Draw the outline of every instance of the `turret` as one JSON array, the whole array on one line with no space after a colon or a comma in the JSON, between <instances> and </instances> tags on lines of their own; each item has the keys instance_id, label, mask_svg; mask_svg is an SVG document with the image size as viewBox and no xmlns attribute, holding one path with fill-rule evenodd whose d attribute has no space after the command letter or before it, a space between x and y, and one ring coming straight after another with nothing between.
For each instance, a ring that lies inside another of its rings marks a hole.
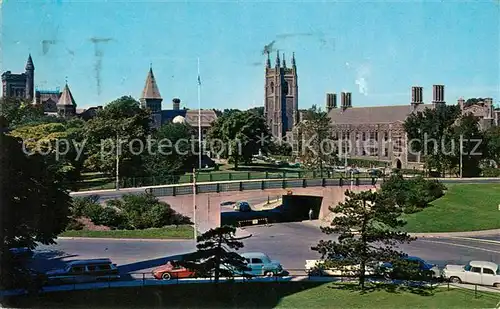
<instances>
[{"instance_id":1,"label":"turret","mask_svg":"<svg viewBox=\"0 0 500 309\"><path fill-rule=\"evenodd\" d=\"M25 67L26 81L26 89L25 96L28 101L33 101L34 97L34 72L35 68L32 59L31 55L30 53Z\"/></svg>"},{"instance_id":2,"label":"turret","mask_svg":"<svg viewBox=\"0 0 500 309\"><path fill-rule=\"evenodd\" d=\"M280 63L279 50L278 49L276 56L275 65L278 69L280 67Z\"/></svg>"}]
</instances>

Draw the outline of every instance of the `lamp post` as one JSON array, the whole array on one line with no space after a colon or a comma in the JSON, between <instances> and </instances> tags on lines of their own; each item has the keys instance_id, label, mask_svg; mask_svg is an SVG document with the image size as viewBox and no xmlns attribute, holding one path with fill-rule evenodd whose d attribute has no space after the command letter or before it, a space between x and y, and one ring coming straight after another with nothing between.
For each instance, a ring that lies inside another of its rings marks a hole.
<instances>
[{"instance_id":1,"label":"lamp post","mask_svg":"<svg viewBox=\"0 0 500 309\"><path fill-rule=\"evenodd\" d=\"M462 156L463 146L463 137L464 136L460 135L460 151L459 149L460 161L459 165L460 171L460 178L464 177L463 176L462 169L463 171L463 163L462 159L463 160Z\"/></svg>"},{"instance_id":2,"label":"lamp post","mask_svg":"<svg viewBox=\"0 0 500 309\"><path fill-rule=\"evenodd\" d=\"M116 182L115 187L118 192L120 186L119 181L119 144L119 137L118 132L117 130L116 137L116 174Z\"/></svg>"}]
</instances>

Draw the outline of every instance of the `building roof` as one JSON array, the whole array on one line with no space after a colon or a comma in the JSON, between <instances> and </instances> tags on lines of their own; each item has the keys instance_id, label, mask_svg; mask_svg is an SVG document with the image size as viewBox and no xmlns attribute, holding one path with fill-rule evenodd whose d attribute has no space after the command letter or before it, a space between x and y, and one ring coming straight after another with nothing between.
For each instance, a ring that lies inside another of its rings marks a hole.
<instances>
[{"instance_id":1,"label":"building roof","mask_svg":"<svg viewBox=\"0 0 500 309\"><path fill-rule=\"evenodd\" d=\"M74 99L72 95L68 85L66 84L62 92L58 102L57 105L68 106L76 106L75 100Z\"/></svg>"},{"instance_id":2,"label":"building roof","mask_svg":"<svg viewBox=\"0 0 500 309\"><path fill-rule=\"evenodd\" d=\"M180 116L185 117L186 123L193 127L198 127L198 110L161 110L161 117L162 123L172 122L175 117ZM201 127L207 127L211 126L212 122L216 120L217 118L215 111L211 110L201 110Z\"/></svg>"},{"instance_id":3,"label":"building roof","mask_svg":"<svg viewBox=\"0 0 500 309\"><path fill-rule=\"evenodd\" d=\"M33 70L35 69L34 66L31 55L30 53L26 64L25 70Z\"/></svg>"},{"instance_id":4,"label":"building roof","mask_svg":"<svg viewBox=\"0 0 500 309\"><path fill-rule=\"evenodd\" d=\"M142 94L141 99L162 99L153 73L152 68L150 68L150 69L147 76L144 88Z\"/></svg>"},{"instance_id":5,"label":"building roof","mask_svg":"<svg viewBox=\"0 0 500 309\"><path fill-rule=\"evenodd\" d=\"M405 121L408 116L412 113L413 109L410 103L406 105L386 106L362 107L350 107L344 110L341 108L332 109L328 114L332 121L336 124L366 124L389 123L393 123L399 121ZM419 104L415 111L422 111L428 108L434 108L433 104Z\"/></svg>"}]
</instances>

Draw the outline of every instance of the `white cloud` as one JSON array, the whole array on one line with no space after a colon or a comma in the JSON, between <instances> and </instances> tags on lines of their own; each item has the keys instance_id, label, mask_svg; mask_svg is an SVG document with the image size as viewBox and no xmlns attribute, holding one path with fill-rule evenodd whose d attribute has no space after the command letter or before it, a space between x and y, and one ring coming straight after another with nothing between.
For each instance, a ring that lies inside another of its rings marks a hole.
<instances>
[{"instance_id":1,"label":"white cloud","mask_svg":"<svg viewBox=\"0 0 500 309\"><path fill-rule=\"evenodd\" d=\"M364 95L367 96L368 94L368 82L367 78L369 77L370 73L370 67L368 64L364 64L357 68L357 77L354 84L358 85L358 89L359 93Z\"/></svg>"}]
</instances>

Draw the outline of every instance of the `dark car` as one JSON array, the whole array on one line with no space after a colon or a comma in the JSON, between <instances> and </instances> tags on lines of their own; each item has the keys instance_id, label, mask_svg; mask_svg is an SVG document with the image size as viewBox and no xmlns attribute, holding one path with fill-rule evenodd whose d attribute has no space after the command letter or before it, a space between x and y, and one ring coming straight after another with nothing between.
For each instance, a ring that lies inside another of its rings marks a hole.
<instances>
[{"instance_id":1,"label":"dark car","mask_svg":"<svg viewBox=\"0 0 500 309\"><path fill-rule=\"evenodd\" d=\"M15 248L10 248L9 250L12 255L13 256L17 258L23 259L27 259L32 257L34 253L33 252L32 250L27 247L17 247Z\"/></svg>"},{"instance_id":2,"label":"dark car","mask_svg":"<svg viewBox=\"0 0 500 309\"><path fill-rule=\"evenodd\" d=\"M248 212L252 211L252 210L249 203L245 201L239 201L241 202L237 202L233 208L234 210L242 212Z\"/></svg>"},{"instance_id":3,"label":"dark car","mask_svg":"<svg viewBox=\"0 0 500 309\"><path fill-rule=\"evenodd\" d=\"M120 278L119 272L117 266L108 259L92 259L88 260L80 260L69 262L66 268L56 269L46 272L47 279L51 283L59 284L70 283L78 283L100 281L104 281L115 280Z\"/></svg>"},{"instance_id":4,"label":"dark car","mask_svg":"<svg viewBox=\"0 0 500 309\"><path fill-rule=\"evenodd\" d=\"M382 264L382 267L387 271L385 276L395 279L413 279L408 277L431 278L438 278L440 275L440 270L435 264L431 264L422 259L418 257L412 256L407 256L396 262L392 263L387 262Z\"/></svg>"}]
</instances>

